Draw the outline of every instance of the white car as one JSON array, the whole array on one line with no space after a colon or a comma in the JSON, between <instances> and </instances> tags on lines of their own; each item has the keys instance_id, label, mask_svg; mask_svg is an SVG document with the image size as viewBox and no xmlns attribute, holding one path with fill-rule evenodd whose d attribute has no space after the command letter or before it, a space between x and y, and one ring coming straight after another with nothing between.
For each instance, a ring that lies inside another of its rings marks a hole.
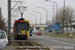
<instances>
[{"instance_id":1,"label":"white car","mask_svg":"<svg viewBox=\"0 0 75 50\"><path fill-rule=\"evenodd\" d=\"M4 31L0 31L0 49L3 49L8 42L7 35L6 37L6 32Z\"/></svg>"}]
</instances>

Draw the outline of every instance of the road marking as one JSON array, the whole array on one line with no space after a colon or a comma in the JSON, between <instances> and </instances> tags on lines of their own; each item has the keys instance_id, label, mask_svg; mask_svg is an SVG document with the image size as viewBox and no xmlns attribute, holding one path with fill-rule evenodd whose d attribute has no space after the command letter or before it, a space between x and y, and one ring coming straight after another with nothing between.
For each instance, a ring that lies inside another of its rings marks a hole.
<instances>
[{"instance_id":1,"label":"road marking","mask_svg":"<svg viewBox=\"0 0 75 50\"><path fill-rule=\"evenodd\" d=\"M63 42L63 41L57 41L58 40L48 39L44 37L44 38L41 39L47 39L47 40L50 40L56 42L64 43L64 44L72 45L75 46L75 44L69 43L68 42ZM38 38L40 38L40 36ZM37 37L37 36L36 36Z\"/></svg>"},{"instance_id":2,"label":"road marking","mask_svg":"<svg viewBox=\"0 0 75 50\"><path fill-rule=\"evenodd\" d=\"M66 44L75 46L75 44L70 43L66 42L60 41L49 39L50 40L57 42L58 42ZM48 40L48 39L47 38L47 40Z\"/></svg>"}]
</instances>

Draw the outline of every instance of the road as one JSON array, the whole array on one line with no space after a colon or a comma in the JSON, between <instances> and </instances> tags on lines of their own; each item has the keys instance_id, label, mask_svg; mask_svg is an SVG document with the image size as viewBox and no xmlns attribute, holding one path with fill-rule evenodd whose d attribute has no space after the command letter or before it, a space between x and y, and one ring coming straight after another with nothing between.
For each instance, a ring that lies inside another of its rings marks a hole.
<instances>
[{"instance_id":1,"label":"road","mask_svg":"<svg viewBox=\"0 0 75 50\"><path fill-rule=\"evenodd\" d=\"M42 44L50 47L54 49L55 50L75 50L75 39L60 38L52 37L44 35L41 36L37 35L39 36L34 35L28 39L33 40Z\"/></svg>"}]
</instances>

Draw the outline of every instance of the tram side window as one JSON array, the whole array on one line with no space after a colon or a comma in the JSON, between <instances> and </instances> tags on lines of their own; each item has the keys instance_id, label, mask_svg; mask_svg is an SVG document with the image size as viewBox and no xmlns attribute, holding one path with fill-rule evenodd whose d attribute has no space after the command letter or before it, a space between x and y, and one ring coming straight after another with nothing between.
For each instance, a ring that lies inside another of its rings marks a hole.
<instances>
[{"instance_id":1,"label":"tram side window","mask_svg":"<svg viewBox=\"0 0 75 50\"><path fill-rule=\"evenodd\" d=\"M0 32L0 39L5 39L5 33L4 32Z\"/></svg>"}]
</instances>

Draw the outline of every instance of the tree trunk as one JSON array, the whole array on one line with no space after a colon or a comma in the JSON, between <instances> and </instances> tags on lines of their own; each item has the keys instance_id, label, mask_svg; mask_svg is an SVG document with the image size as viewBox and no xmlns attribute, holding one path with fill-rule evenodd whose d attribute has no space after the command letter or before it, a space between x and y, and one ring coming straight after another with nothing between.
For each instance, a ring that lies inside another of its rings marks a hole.
<instances>
[{"instance_id":1,"label":"tree trunk","mask_svg":"<svg viewBox=\"0 0 75 50\"><path fill-rule=\"evenodd\" d=\"M63 37L64 35L64 20L63 22Z\"/></svg>"},{"instance_id":2,"label":"tree trunk","mask_svg":"<svg viewBox=\"0 0 75 50\"><path fill-rule=\"evenodd\" d=\"M67 37L68 35L68 22L66 28L67 26Z\"/></svg>"},{"instance_id":3,"label":"tree trunk","mask_svg":"<svg viewBox=\"0 0 75 50\"><path fill-rule=\"evenodd\" d=\"M4 30L4 28L5 24L3 20L1 20L0 25L0 29L3 30Z\"/></svg>"},{"instance_id":4,"label":"tree trunk","mask_svg":"<svg viewBox=\"0 0 75 50\"><path fill-rule=\"evenodd\" d=\"M71 29L72 31L72 24L70 22Z\"/></svg>"}]
</instances>

